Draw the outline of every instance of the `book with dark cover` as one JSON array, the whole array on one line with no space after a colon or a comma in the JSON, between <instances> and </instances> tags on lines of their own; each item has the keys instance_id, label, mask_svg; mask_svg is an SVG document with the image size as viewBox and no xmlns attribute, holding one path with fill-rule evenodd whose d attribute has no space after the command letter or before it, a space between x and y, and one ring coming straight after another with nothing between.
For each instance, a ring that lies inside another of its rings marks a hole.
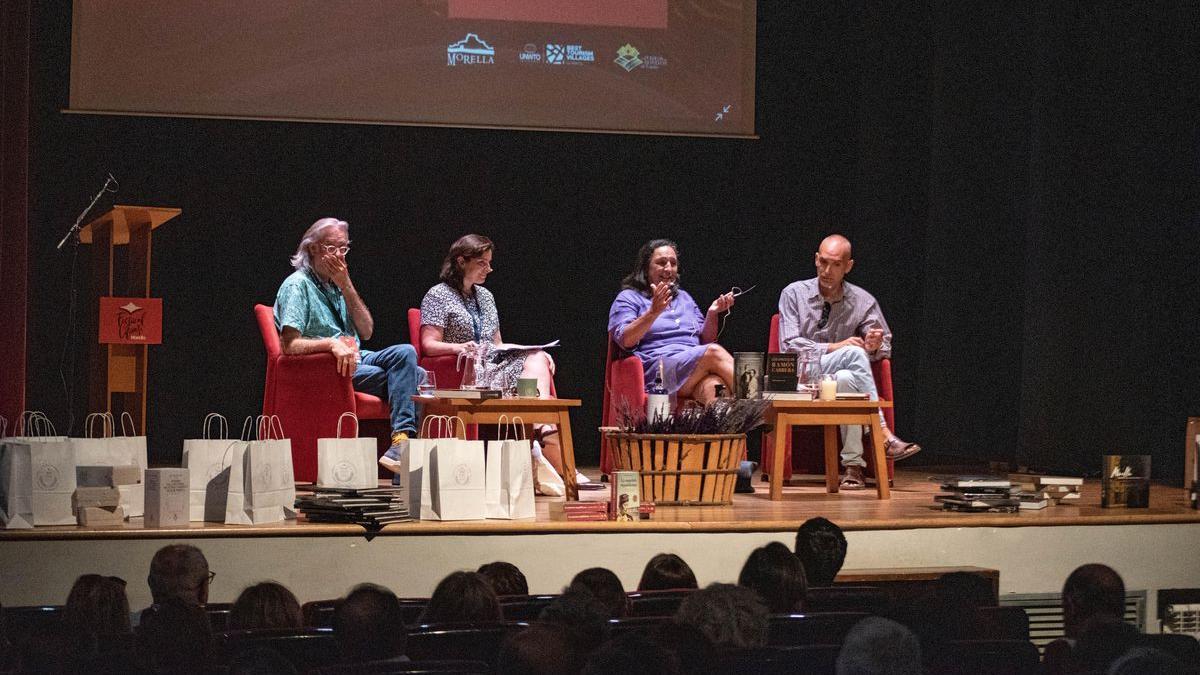
<instances>
[{"instance_id":1,"label":"book with dark cover","mask_svg":"<svg viewBox=\"0 0 1200 675\"><path fill-rule=\"evenodd\" d=\"M1101 507L1148 508L1150 495L1150 477L1151 457L1147 455L1104 455L1103 462Z\"/></svg>"},{"instance_id":2,"label":"book with dark cover","mask_svg":"<svg viewBox=\"0 0 1200 675\"><path fill-rule=\"evenodd\" d=\"M767 353L764 363L765 374L764 385L765 391L793 392L797 391L797 355L790 353Z\"/></svg>"},{"instance_id":3,"label":"book with dark cover","mask_svg":"<svg viewBox=\"0 0 1200 675\"><path fill-rule=\"evenodd\" d=\"M949 480L946 484L956 488L1011 488L1013 483L1003 476L987 475L962 475Z\"/></svg>"}]
</instances>

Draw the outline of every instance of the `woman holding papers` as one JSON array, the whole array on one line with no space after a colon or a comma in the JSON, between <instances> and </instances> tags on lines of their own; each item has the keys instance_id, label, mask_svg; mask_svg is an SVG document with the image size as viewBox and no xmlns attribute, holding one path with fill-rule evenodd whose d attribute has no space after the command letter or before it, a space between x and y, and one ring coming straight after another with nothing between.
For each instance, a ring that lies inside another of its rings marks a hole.
<instances>
[{"instance_id":1,"label":"woman holding papers","mask_svg":"<svg viewBox=\"0 0 1200 675\"><path fill-rule=\"evenodd\" d=\"M723 384L728 392L733 392L733 357L716 342L719 316L734 305L734 293L719 295L703 314L691 296L679 287L679 264L676 243L665 239L655 239L641 246L633 271L622 282L622 289L611 306L608 329L611 339L622 349L638 356L642 361L646 383L654 382L662 362L663 385L667 391L705 403L715 398L717 385Z\"/></svg>"},{"instance_id":2,"label":"woman holding papers","mask_svg":"<svg viewBox=\"0 0 1200 675\"><path fill-rule=\"evenodd\" d=\"M468 234L453 243L443 263L440 274L441 282L427 292L421 304L421 352L428 356L455 355L471 358L486 345L504 350L484 360L481 369L473 374L475 385L508 391L514 389L519 378L537 378L540 397L549 398L555 364L547 353L538 348L506 349L501 337L497 307L493 295L482 285L492 270L494 246L491 240L480 235ZM558 439L556 426L539 424L535 430L535 460L538 488L545 494L563 495L561 448ZM586 476L578 475L578 482L587 482ZM543 447L544 457L536 450Z\"/></svg>"}]
</instances>

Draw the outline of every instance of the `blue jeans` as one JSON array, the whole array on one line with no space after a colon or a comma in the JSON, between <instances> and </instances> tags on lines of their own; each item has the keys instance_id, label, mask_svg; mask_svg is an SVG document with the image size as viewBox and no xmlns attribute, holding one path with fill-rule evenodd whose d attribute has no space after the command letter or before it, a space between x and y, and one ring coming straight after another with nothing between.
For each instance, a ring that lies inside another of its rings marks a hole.
<instances>
[{"instance_id":1,"label":"blue jeans","mask_svg":"<svg viewBox=\"0 0 1200 675\"><path fill-rule=\"evenodd\" d=\"M859 347L847 346L822 355L820 361L821 373L834 373L838 383L838 391L855 392L867 392L871 401L879 399L869 358L865 350ZM865 466L863 455L863 430L861 425L842 425L840 429L842 441L841 461L844 466ZM881 427L886 428L886 422L880 410Z\"/></svg>"},{"instance_id":2,"label":"blue jeans","mask_svg":"<svg viewBox=\"0 0 1200 675\"><path fill-rule=\"evenodd\" d=\"M415 407L411 397L417 393L418 382L423 378L423 371L417 364L416 350L410 344L397 344L378 351L362 350L360 362L353 376L353 385L356 390L383 398L389 402L391 411L391 428L393 432L406 432L413 436L417 431Z\"/></svg>"}]
</instances>

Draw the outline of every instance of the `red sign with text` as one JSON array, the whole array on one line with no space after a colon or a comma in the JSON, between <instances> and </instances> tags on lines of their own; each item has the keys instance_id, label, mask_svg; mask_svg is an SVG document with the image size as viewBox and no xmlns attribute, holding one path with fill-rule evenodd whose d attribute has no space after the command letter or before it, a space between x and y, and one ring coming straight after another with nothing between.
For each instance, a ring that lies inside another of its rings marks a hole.
<instances>
[{"instance_id":1,"label":"red sign with text","mask_svg":"<svg viewBox=\"0 0 1200 675\"><path fill-rule=\"evenodd\" d=\"M99 342L103 344L162 344L162 298L133 298L101 297L99 313Z\"/></svg>"}]
</instances>

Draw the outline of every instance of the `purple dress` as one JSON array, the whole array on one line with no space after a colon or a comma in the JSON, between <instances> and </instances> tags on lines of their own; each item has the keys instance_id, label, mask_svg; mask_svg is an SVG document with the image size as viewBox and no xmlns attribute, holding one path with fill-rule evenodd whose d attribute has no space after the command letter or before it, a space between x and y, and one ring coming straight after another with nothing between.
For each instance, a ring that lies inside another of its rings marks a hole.
<instances>
[{"instance_id":1,"label":"purple dress","mask_svg":"<svg viewBox=\"0 0 1200 675\"><path fill-rule=\"evenodd\" d=\"M704 316L690 295L680 288L677 296L663 313L658 316L649 330L631 351L642 360L647 385L655 379L660 358L664 366L664 385L668 392L674 394L690 376L708 347L699 341L704 323ZM614 342L620 344L622 334L630 323L650 309L652 300L633 289L624 289L617 296L610 309L608 331Z\"/></svg>"}]
</instances>

